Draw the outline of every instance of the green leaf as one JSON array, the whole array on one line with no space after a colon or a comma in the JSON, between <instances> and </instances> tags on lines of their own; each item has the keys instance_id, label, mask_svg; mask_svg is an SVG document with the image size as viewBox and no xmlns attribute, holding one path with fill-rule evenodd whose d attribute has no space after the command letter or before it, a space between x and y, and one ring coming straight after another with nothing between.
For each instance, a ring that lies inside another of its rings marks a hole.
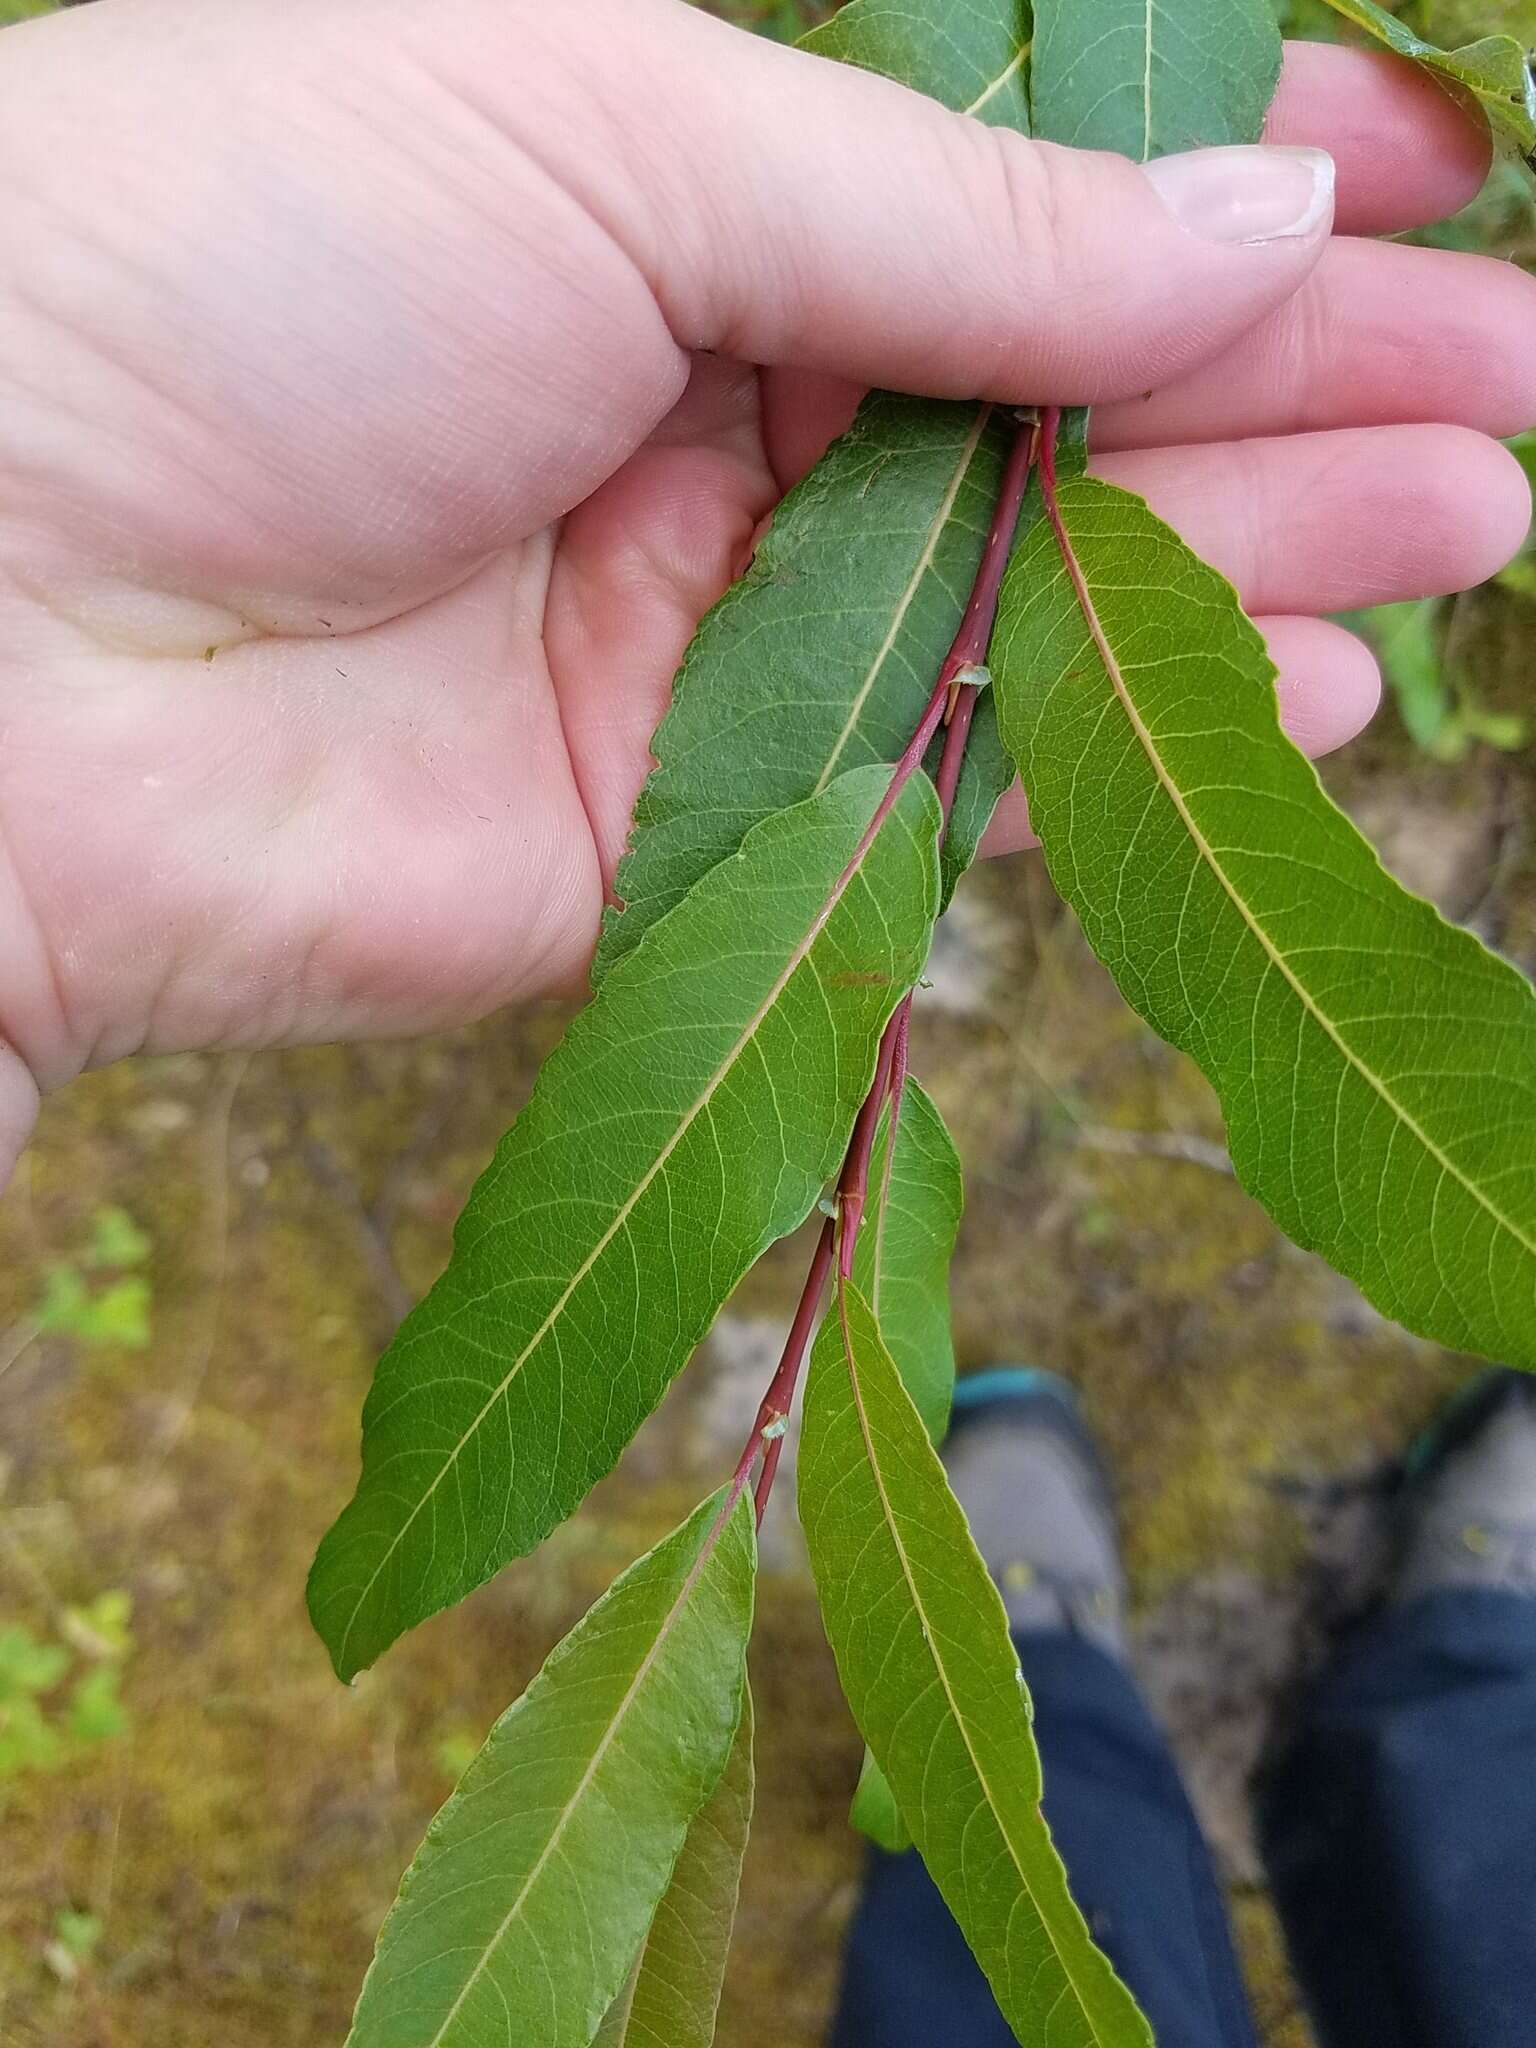
<instances>
[{"instance_id":1,"label":"green leaf","mask_svg":"<svg viewBox=\"0 0 1536 2048\"><path fill-rule=\"evenodd\" d=\"M1102 483L1081 479L1062 486L1061 513L1075 565L1069 570L1046 527L1030 535L1010 571L992 660L1003 727L1020 769L1053 878L1128 1000L1161 1034L1197 1060L1220 1095L1237 1174L1297 1242L1324 1255L1389 1315L1444 1344L1536 1366L1536 1002L1523 978L1394 882L1279 729L1272 663L1231 589L1137 499Z\"/></svg>"},{"instance_id":2,"label":"green leaf","mask_svg":"<svg viewBox=\"0 0 1536 2048\"><path fill-rule=\"evenodd\" d=\"M744 1687L740 1722L726 1767L711 1798L695 1818L626 1987L595 2037L594 2048L711 2048L754 1800L753 1719L750 1690Z\"/></svg>"},{"instance_id":3,"label":"green leaf","mask_svg":"<svg viewBox=\"0 0 1536 2048\"><path fill-rule=\"evenodd\" d=\"M867 1748L850 1810L850 1822L855 1829L889 1854L901 1854L913 1846L911 1834L902 1818L885 1775Z\"/></svg>"},{"instance_id":4,"label":"green leaf","mask_svg":"<svg viewBox=\"0 0 1536 2048\"><path fill-rule=\"evenodd\" d=\"M460 1218L450 1267L405 1323L380 1365L363 1416L363 1470L356 1496L323 1542L310 1578L310 1614L344 1678L371 1662L402 1631L461 1597L542 1539L613 1464L756 1257L808 1214L832 1171L872 1072L879 1032L922 968L935 911L937 800L918 775L856 866L852 859L891 777L876 766L841 775L822 796L765 820L609 976L596 1000L577 1016Z\"/></svg>"},{"instance_id":5,"label":"green leaf","mask_svg":"<svg viewBox=\"0 0 1536 2048\"><path fill-rule=\"evenodd\" d=\"M36 1311L37 1328L42 1332L68 1336L92 1347L147 1348L150 1342L151 1293L148 1281L140 1275L121 1278L92 1293L78 1269L67 1264L51 1267L46 1275L44 1295Z\"/></svg>"},{"instance_id":6,"label":"green leaf","mask_svg":"<svg viewBox=\"0 0 1536 2048\"><path fill-rule=\"evenodd\" d=\"M889 1335L889 1349L931 1441L938 1444L947 1431L956 1376L950 1317L949 1271L964 1203L963 1172L951 1138L935 1105L916 1081L908 1080L904 1089L894 1157L887 1175L889 1111L882 1114L871 1159L872 1204L855 1248L854 1280ZM893 1854L911 1844L880 1769L867 1753L849 1814L853 1827Z\"/></svg>"},{"instance_id":7,"label":"green leaf","mask_svg":"<svg viewBox=\"0 0 1536 2048\"><path fill-rule=\"evenodd\" d=\"M890 1335L890 1349L932 1441L941 1441L947 1429L955 1379L948 1278L964 1201L962 1170L953 1142L934 1103L915 1081L907 1080L898 1121L895 1151L887 1178L888 1112L881 1114L868 1178L873 1199L855 1248L854 1278Z\"/></svg>"},{"instance_id":8,"label":"green leaf","mask_svg":"<svg viewBox=\"0 0 1536 2048\"><path fill-rule=\"evenodd\" d=\"M559 1646L526 1692L498 1722L457 1790L433 1821L383 1928L347 2041L351 2048L584 2048L623 1985L695 1817L719 1782L739 1721L752 1605L755 1540L750 1500L744 1495L728 1513L723 1492L621 1577Z\"/></svg>"},{"instance_id":9,"label":"green leaf","mask_svg":"<svg viewBox=\"0 0 1536 2048\"><path fill-rule=\"evenodd\" d=\"M1114 151L1140 161L1197 147L1257 140L1278 80L1282 51L1272 0L1056 0L1036 0L1030 93L1035 134L1059 143Z\"/></svg>"},{"instance_id":10,"label":"green leaf","mask_svg":"<svg viewBox=\"0 0 1536 2048\"><path fill-rule=\"evenodd\" d=\"M127 1269L145 1263L153 1252L152 1240L135 1222L127 1210L111 1204L100 1209L95 1216L88 1263L98 1268Z\"/></svg>"},{"instance_id":11,"label":"green leaf","mask_svg":"<svg viewBox=\"0 0 1536 2048\"><path fill-rule=\"evenodd\" d=\"M120 1673L116 1665L104 1664L84 1673L72 1687L68 1713L68 1731L77 1742L93 1744L112 1739L128 1731L129 1719L119 1693Z\"/></svg>"},{"instance_id":12,"label":"green leaf","mask_svg":"<svg viewBox=\"0 0 1536 2048\"><path fill-rule=\"evenodd\" d=\"M919 1417L862 1296L847 1290L848 1346L834 1306L812 1352L799 1463L800 1510L826 1629L854 1716L897 1797L922 1858L986 1973L1003 2014L1019 2040L1037 2048L1151 2048L1151 2036L1134 2003L1088 1935L1040 1809L1041 1781L1025 1690L1002 1605Z\"/></svg>"},{"instance_id":13,"label":"green leaf","mask_svg":"<svg viewBox=\"0 0 1536 2048\"><path fill-rule=\"evenodd\" d=\"M968 112L987 123L1029 133L1027 78L1030 27L1028 0L949 0L926 10L909 0L850 0L830 20L801 39L805 49L900 80L957 111Z\"/></svg>"},{"instance_id":14,"label":"green leaf","mask_svg":"<svg viewBox=\"0 0 1536 2048\"><path fill-rule=\"evenodd\" d=\"M1512 35L1492 35L1451 51L1444 51L1412 31L1402 20L1369 0L1327 0L1334 11L1401 56L1412 60L1445 82L1473 97L1485 113L1496 139L1513 146L1528 159L1536 158L1536 83L1524 46Z\"/></svg>"},{"instance_id":15,"label":"green leaf","mask_svg":"<svg viewBox=\"0 0 1536 2048\"><path fill-rule=\"evenodd\" d=\"M1465 736L1456 726L1454 701L1445 670L1442 630L1447 601L1432 598L1374 608L1369 612L1344 616L1340 621L1367 638L1375 652L1408 733L1416 744L1441 758L1454 759L1465 751Z\"/></svg>"},{"instance_id":16,"label":"green leaf","mask_svg":"<svg viewBox=\"0 0 1536 2048\"><path fill-rule=\"evenodd\" d=\"M844 769L897 759L915 729L959 620L980 555L1006 452L1008 425L970 405L930 403L876 393L863 407L853 427L781 505L750 569L704 619L675 682L673 700L651 743L657 762L636 806L633 841L614 884L625 909L608 913L593 975L598 980L758 822L826 787Z\"/></svg>"},{"instance_id":17,"label":"green leaf","mask_svg":"<svg viewBox=\"0 0 1536 2048\"><path fill-rule=\"evenodd\" d=\"M70 1653L62 1646L41 1642L21 1625L0 1628L0 1708L26 1697L49 1692L60 1683L69 1667Z\"/></svg>"}]
</instances>

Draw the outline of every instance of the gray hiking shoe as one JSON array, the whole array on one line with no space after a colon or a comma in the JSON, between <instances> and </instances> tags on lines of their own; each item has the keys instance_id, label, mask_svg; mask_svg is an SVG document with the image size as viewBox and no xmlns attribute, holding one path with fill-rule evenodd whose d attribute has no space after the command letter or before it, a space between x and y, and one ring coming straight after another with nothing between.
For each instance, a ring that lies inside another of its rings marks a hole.
<instances>
[{"instance_id":1,"label":"gray hiking shoe","mask_svg":"<svg viewBox=\"0 0 1536 2048\"><path fill-rule=\"evenodd\" d=\"M1536 1594L1536 1378L1502 1368L1483 1374L1458 1396L1408 1455L1402 1498L1401 1555L1389 1597L1396 1604L1449 1588L1479 1588Z\"/></svg>"},{"instance_id":2,"label":"gray hiking shoe","mask_svg":"<svg viewBox=\"0 0 1536 2048\"><path fill-rule=\"evenodd\" d=\"M1109 1479L1069 1384L1050 1373L1024 1368L998 1368L963 1378L957 1386L953 1424L942 1453L951 1485L967 1514L973 1536L1004 1601L1014 1631L1064 1630L1086 1637L1116 1658L1125 1657L1125 1590Z\"/></svg>"}]
</instances>

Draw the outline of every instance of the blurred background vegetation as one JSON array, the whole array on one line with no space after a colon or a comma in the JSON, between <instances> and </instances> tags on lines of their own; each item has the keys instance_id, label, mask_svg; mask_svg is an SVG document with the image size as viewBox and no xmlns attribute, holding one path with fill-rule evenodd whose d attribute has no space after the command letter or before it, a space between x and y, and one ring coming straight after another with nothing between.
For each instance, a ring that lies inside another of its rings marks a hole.
<instances>
[{"instance_id":1,"label":"blurred background vegetation","mask_svg":"<svg viewBox=\"0 0 1536 2048\"><path fill-rule=\"evenodd\" d=\"M563 1022L543 1010L416 1045L148 1061L93 1077L52 1104L0 1213L0 2037L6 2048L330 2048L341 2041L374 1934L414 1843L495 1716L596 1592L710 1484L744 1433L804 1256L792 1245L766 1260L622 1468L542 1552L413 1636L352 1690L336 1686L303 1614L303 1574L355 1471L358 1407L380 1344L444 1260L453 1216ZM1138 1667L1174 1731L1227 1876L1268 2048L1308 2042L1263 1890L1243 1798L1247 1774L1332 1631L1369 1598L1380 1563L1383 1488L1402 1443L1471 1367L1382 1323L1352 1290L1279 1237L1233 1182L1205 1084L1127 1015L1028 856L974 876L943 933L914 1051L965 1152L971 1202L955 1281L962 1364L1016 1357L1060 1368L1082 1388L1118 1473L1136 1598ZM1535 558L1528 553L1488 590L1363 617L1392 686L1379 724L1327 777L1398 871L1530 971L1536 966ZM860 1749L840 1702L791 1525L771 1521L754 1667L761 1712L761 1796L720 2040L804 2048L820 2041L861 1855L843 1820ZM1435 240L1536 262L1528 180L1510 168ZM1400 10L1445 41L1500 27L1536 38L1534 0L1435 0ZM787 40L816 15L802 0L721 0L732 20ZM1301 33L1332 32L1326 8L1303 0L1285 10ZM0 24L51 11L50 0L0 0Z\"/></svg>"}]
</instances>

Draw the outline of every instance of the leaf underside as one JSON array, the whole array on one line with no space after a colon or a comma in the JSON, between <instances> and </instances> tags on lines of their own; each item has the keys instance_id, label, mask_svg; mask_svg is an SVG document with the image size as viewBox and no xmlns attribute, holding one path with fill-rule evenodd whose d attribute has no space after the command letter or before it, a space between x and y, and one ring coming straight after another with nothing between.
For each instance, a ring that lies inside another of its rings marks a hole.
<instances>
[{"instance_id":1,"label":"leaf underside","mask_svg":"<svg viewBox=\"0 0 1536 2048\"><path fill-rule=\"evenodd\" d=\"M908 0L850 0L830 20L802 37L801 48L907 83L950 108L994 125L1029 133L1027 78L1031 10L1024 0L948 0L925 11Z\"/></svg>"},{"instance_id":2,"label":"leaf underside","mask_svg":"<svg viewBox=\"0 0 1536 2048\"><path fill-rule=\"evenodd\" d=\"M1113 151L1138 161L1220 143L1253 141L1259 136L1281 70L1281 42L1272 7L1257 0L1176 0L1036 0L1031 92L1035 134L1058 143Z\"/></svg>"},{"instance_id":3,"label":"leaf underside","mask_svg":"<svg viewBox=\"0 0 1536 2048\"><path fill-rule=\"evenodd\" d=\"M981 550L1006 448L1006 428L973 406L925 402L877 394L865 403L854 426L780 506L749 570L704 619L675 682L673 700L651 743L657 763L636 805L633 841L614 882L624 910L608 912L594 972L597 981L760 821L821 791L846 769L897 760L916 727L957 624ZM964 780L957 806L969 818L983 801L974 767Z\"/></svg>"},{"instance_id":4,"label":"leaf underside","mask_svg":"<svg viewBox=\"0 0 1536 2048\"><path fill-rule=\"evenodd\" d=\"M750 1689L744 1687L740 1720L727 1763L713 1794L691 1822L686 1840L625 1989L597 2033L592 2048L711 2048L754 1802L753 1713Z\"/></svg>"},{"instance_id":5,"label":"leaf underside","mask_svg":"<svg viewBox=\"0 0 1536 2048\"><path fill-rule=\"evenodd\" d=\"M1063 486L1060 505L1081 590L1045 528L1032 534L1012 567L994 659L1001 720L1024 779L1053 878L1132 1007L1200 1064L1221 1097L1234 1164L1244 1184L1299 1244L1322 1253L1390 1316L1445 1344L1536 1366L1536 999L1521 976L1392 880L1280 729L1269 656L1230 588L1137 499L1102 483L1082 479Z\"/></svg>"},{"instance_id":6,"label":"leaf underside","mask_svg":"<svg viewBox=\"0 0 1536 2048\"><path fill-rule=\"evenodd\" d=\"M862 1296L847 1290L848 1347L835 1306L818 1337L811 1363L799 1464L801 1515L826 1628L849 1703L932 1876L986 1973L1006 2021L1031 2048L1150 2048L1151 2032L1091 1937L1074 1902L1039 1805L1041 1781L1025 1693L1004 1610L925 1430Z\"/></svg>"},{"instance_id":7,"label":"leaf underside","mask_svg":"<svg viewBox=\"0 0 1536 2048\"><path fill-rule=\"evenodd\" d=\"M1444 51L1413 32L1405 22L1368 0L1326 0L1336 12L1399 55L1412 60L1447 85L1475 99L1487 117L1496 139L1513 147L1536 167L1536 81L1524 46L1512 35L1492 35L1453 51Z\"/></svg>"},{"instance_id":8,"label":"leaf underside","mask_svg":"<svg viewBox=\"0 0 1536 2048\"><path fill-rule=\"evenodd\" d=\"M573 1023L459 1220L451 1264L383 1357L363 1414L363 1469L356 1495L323 1542L310 1578L310 1614L343 1677L367 1665L405 1629L456 1600L544 1538L612 1465L755 1259L815 1206L872 1074L879 1031L923 965L937 903L937 802L925 778L916 775L853 873L844 872L890 780L886 768L849 771L819 797L766 820L655 929Z\"/></svg>"},{"instance_id":9,"label":"leaf underside","mask_svg":"<svg viewBox=\"0 0 1536 2048\"><path fill-rule=\"evenodd\" d=\"M695 1818L720 1782L739 1722L752 1611L755 1540L750 1502L744 1497L728 1515L723 1492L620 1578L557 1649L521 1699L501 1718L453 1795L433 1822L387 1919L358 2004L347 2048L585 2048L627 1977Z\"/></svg>"}]
</instances>

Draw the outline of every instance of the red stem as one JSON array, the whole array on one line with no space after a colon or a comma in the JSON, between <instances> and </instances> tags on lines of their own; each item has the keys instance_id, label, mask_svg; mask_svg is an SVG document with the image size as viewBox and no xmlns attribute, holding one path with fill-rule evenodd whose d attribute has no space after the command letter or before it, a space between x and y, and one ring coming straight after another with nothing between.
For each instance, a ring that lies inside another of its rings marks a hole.
<instances>
[{"instance_id":1,"label":"red stem","mask_svg":"<svg viewBox=\"0 0 1536 2048\"><path fill-rule=\"evenodd\" d=\"M833 1268L835 1244L835 1219L830 1216L824 1222L799 1303L776 1371L762 1400L735 1473L735 1480L743 1484L761 1447L765 1455L757 1489L757 1519L760 1527L779 1459L783 1425L787 1419L803 1361L819 1315L822 1293ZM778 1434L765 1438L764 1432L777 1426Z\"/></svg>"},{"instance_id":2,"label":"red stem","mask_svg":"<svg viewBox=\"0 0 1536 2048\"><path fill-rule=\"evenodd\" d=\"M891 1016L881 1040L873 1081L856 1119L837 1185L837 1213L825 1220L781 1357L761 1404L733 1478L732 1500L739 1496L760 1450L763 1458L754 1498L760 1527L782 1453L784 1430L829 1276L836 1272L839 1309L847 1336L843 1283L851 1276L856 1243L868 1198L869 1171L881 1110L890 1101L885 1173L889 1175L906 1075L912 994L908 992ZM919 725L893 769L891 780L844 872L854 872L927 752L941 721L947 728L935 780L942 813L941 838L950 818L979 687L963 679L967 671L983 667L994 629L1001 588L1036 451L1053 453L1058 412L1050 412L1045 427L1032 415L1022 418L1008 456L980 562L963 616Z\"/></svg>"},{"instance_id":3,"label":"red stem","mask_svg":"<svg viewBox=\"0 0 1536 2048\"><path fill-rule=\"evenodd\" d=\"M993 633L1000 592L1035 454L1040 429L1037 417L1031 412L1022 415L1006 462L979 567L956 637L941 669L939 678L948 686L965 667L983 666Z\"/></svg>"}]
</instances>

